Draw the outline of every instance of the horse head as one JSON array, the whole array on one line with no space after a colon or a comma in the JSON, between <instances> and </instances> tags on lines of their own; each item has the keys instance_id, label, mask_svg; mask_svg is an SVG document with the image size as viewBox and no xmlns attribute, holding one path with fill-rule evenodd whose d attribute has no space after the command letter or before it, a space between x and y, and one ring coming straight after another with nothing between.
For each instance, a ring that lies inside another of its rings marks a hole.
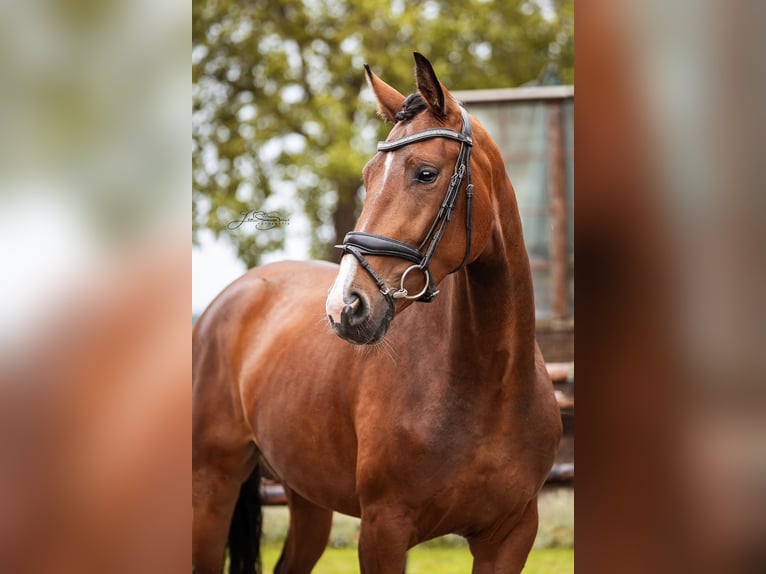
<instances>
[{"instance_id":1,"label":"horse head","mask_svg":"<svg viewBox=\"0 0 766 574\"><path fill-rule=\"evenodd\" d=\"M438 79L429 60L415 52L415 73L417 92L406 97L380 79L365 65L367 81L376 97L379 116L394 125L386 141L378 144L378 152L363 169L366 199L355 228L339 247L344 251L338 274L326 300L327 320L339 336L354 344L374 344L384 337L396 312L400 312L416 301L429 302L438 294L437 286L448 274L461 270L478 256L490 236L492 202L488 192L491 182L489 159L475 143L476 133L485 133Z\"/></svg>"}]
</instances>

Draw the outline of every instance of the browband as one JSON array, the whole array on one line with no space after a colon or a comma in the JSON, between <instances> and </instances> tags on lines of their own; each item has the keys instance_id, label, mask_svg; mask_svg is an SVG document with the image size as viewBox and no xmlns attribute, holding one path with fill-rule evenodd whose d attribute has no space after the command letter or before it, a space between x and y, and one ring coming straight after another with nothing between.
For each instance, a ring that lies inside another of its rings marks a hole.
<instances>
[{"instance_id":1,"label":"browband","mask_svg":"<svg viewBox=\"0 0 766 574\"><path fill-rule=\"evenodd\" d=\"M432 128L390 141L380 141L377 145L377 150L383 152L392 151L420 141L436 138L443 138L455 140L468 145L472 145L472 138L468 135L446 128ZM468 132L470 133L470 123Z\"/></svg>"}]
</instances>

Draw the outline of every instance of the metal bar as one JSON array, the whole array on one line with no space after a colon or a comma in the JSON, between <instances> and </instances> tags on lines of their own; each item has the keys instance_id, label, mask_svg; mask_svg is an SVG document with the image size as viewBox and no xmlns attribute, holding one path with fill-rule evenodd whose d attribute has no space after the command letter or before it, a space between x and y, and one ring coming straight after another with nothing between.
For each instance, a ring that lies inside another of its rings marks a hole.
<instances>
[{"instance_id":1,"label":"metal bar","mask_svg":"<svg viewBox=\"0 0 766 574\"><path fill-rule=\"evenodd\" d=\"M467 105L482 103L491 103L515 101L551 100L574 99L574 85L558 85L556 86L527 86L515 88L472 90L452 91L451 94L457 99Z\"/></svg>"},{"instance_id":2,"label":"metal bar","mask_svg":"<svg viewBox=\"0 0 766 574\"><path fill-rule=\"evenodd\" d=\"M568 266L566 216L566 204L564 180L564 162L563 115L561 102L549 102L546 104L548 165L548 192L551 221L551 242L550 246L551 266L551 307L553 318L562 319L568 317L568 293L567 272Z\"/></svg>"},{"instance_id":3,"label":"metal bar","mask_svg":"<svg viewBox=\"0 0 766 574\"><path fill-rule=\"evenodd\" d=\"M574 482L574 463L556 463L552 468L546 480L546 484L568 484ZM283 486L279 484L262 485L261 488L261 501L264 506L281 506L287 504L287 500L285 495Z\"/></svg>"},{"instance_id":4,"label":"metal bar","mask_svg":"<svg viewBox=\"0 0 766 574\"><path fill-rule=\"evenodd\" d=\"M574 463L556 463L552 468L546 480L546 484L568 484L574 482Z\"/></svg>"}]
</instances>

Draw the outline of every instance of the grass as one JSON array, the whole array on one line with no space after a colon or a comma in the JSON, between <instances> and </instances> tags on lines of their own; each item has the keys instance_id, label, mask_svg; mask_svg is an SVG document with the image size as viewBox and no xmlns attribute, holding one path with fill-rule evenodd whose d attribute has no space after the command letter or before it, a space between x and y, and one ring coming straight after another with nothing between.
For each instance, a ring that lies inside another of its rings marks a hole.
<instances>
[{"instance_id":1,"label":"grass","mask_svg":"<svg viewBox=\"0 0 766 574\"><path fill-rule=\"evenodd\" d=\"M415 548L408 553L407 574L469 574L472 566L471 555L467 548L457 547L421 547ZM573 574L574 549L547 548L534 550L529 555L524 574ZM313 571L314 574L359 574L359 569L356 548L328 548ZM281 545L272 544L262 546L264 572L271 573L281 552Z\"/></svg>"},{"instance_id":2,"label":"grass","mask_svg":"<svg viewBox=\"0 0 766 574\"><path fill-rule=\"evenodd\" d=\"M524 574L572 574L574 570L574 526L573 522L574 506L574 493L572 489L562 488L543 491L539 500L540 523L534 547L528 559ZM465 574L471 571L472 559L465 540L458 536L450 535L421 544L408 553L407 574ZM314 570L314 574L358 574L359 569L356 549L359 531L359 520L335 513L333 521L333 527L327 549ZM262 549L264 572L271 573L280 554L283 541L288 527L289 515L287 507L265 507L264 512L264 531Z\"/></svg>"},{"instance_id":3,"label":"grass","mask_svg":"<svg viewBox=\"0 0 766 574\"><path fill-rule=\"evenodd\" d=\"M538 533L534 545L534 549L551 548L563 548L570 549L574 548L574 489L563 487L542 491L538 501L539 522Z\"/></svg>"}]
</instances>

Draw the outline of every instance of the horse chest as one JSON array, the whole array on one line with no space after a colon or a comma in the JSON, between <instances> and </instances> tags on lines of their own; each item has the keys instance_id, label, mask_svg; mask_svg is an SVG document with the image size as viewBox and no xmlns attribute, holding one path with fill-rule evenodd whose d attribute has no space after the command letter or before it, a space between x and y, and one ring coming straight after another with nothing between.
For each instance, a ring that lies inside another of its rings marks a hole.
<instances>
[{"instance_id":1,"label":"horse chest","mask_svg":"<svg viewBox=\"0 0 766 574\"><path fill-rule=\"evenodd\" d=\"M445 399L445 394L413 394L389 397L387 402L369 400L358 407L356 424L360 456L357 464L364 470L366 466L374 467L372 473L397 473L405 477L409 484L418 483L435 490L444 488L444 482L465 483L467 475L479 474L486 480L505 483L514 480L513 463L518 456L517 449L505 421L506 415L500 408L489 409L494 398L477 396L462 399L454 396Z\"/></svg>"}]
</instances>

